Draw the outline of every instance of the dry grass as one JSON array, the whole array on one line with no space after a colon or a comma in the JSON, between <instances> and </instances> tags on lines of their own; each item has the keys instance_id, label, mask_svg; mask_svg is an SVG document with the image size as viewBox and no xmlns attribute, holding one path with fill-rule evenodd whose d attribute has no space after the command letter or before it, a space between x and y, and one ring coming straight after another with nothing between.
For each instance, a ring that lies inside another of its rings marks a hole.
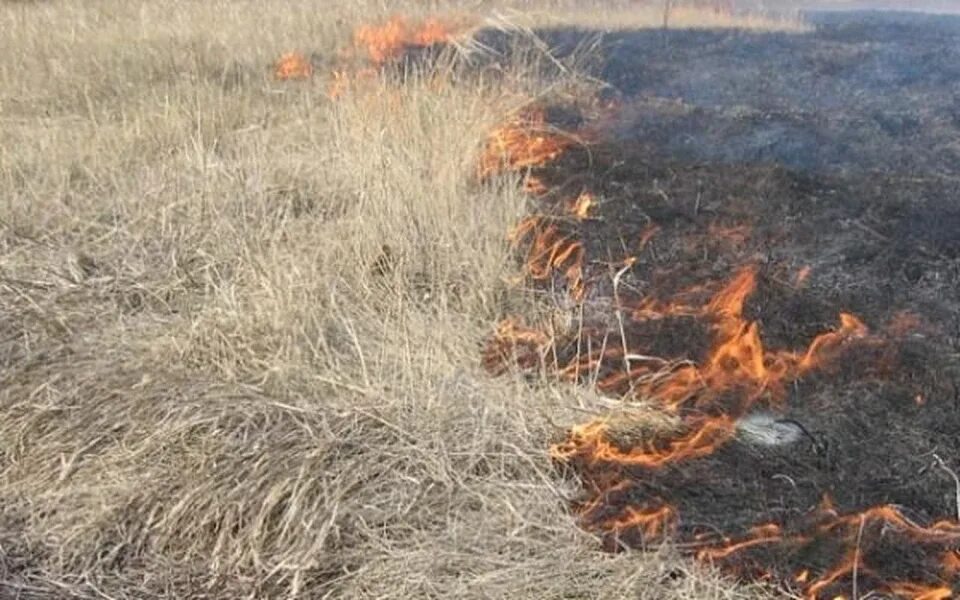
<instances>
[{"instance_id":1,"label":"dry grass","mask_svg":"<svg viewBox=\"0 0 960 600\"><path fill-rule=\"evenodd\" d=\"M548 441L590 398L583 390L486 376L478 367L478 345L499 316L531 301L523 290L504 283L515 270L503 235L524 211L524 200L509 182L480 186L471 181L479 140L520 101L503 82L453 85L428 73L401 83L378 80L368 91L329 101L324 79L284 85L269 79L269 65L282 52L295 47L332 57L357 22L382 16L373 2L346 7L321 1L237 2L133 2L73 0L0 5L0 151L0 597L304 597L729 598L748 596L703 570L675 579L666 574L687 568L672 553L603 555L565 512L564 494L572 487L553 471L544 451ZM389 270L372 269L385 244L392 249Z\"/></svg>"}]
</instances>

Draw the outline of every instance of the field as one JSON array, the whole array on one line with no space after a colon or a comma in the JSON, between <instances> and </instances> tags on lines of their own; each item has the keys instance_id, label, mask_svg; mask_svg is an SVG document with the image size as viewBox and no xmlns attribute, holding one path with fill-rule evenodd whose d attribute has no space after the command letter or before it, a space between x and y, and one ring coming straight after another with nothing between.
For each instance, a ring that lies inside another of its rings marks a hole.
<instances>
[{"instance_id":1,"label":"field","mask_svg":"<svg viewBox=\"0 0 960 600\"><path fill-rule=\"evenodd\" d=\"M547 450L576 426L616 404L591 385L551 375L549 365L511 365L494 377L486 351L511 315L557 320L557 293L525 272L507 235L538 207L522 184L528 172L497 167L479 176L490 134L531 105L555 104L582 120L601 122L610 106L647 84L696 90L695 57L668 48L714 48L725 61L724 31L783 43L783 67L841 73L860 55L825 56L814 66L790 64L792 38L810 31L809 23L680 7L668 16L677 38L664 46L663 12L654 8L551 3L329 2L318 0L210 2L66 0L0 4L0 127L0 598L454 597L513 598L766 598L776 593L691 558L678 547L602 552L607 536L582 527L571 511L590 472L559 468ZM913 94L874 107L878 122L863 127L857 110L837 111L842 128L810 118L787 99L771 119L741 114L733 101L745 89L712 84L694 103L726 107L709 113L677 105L629 103L604 142L590 148L586 133L543 180L610 168L601 195L613 197L641 181L665 181L658 193L700 196L691 182L748 190L738 207L749 211L784 192L803 208L811 196L770 166L736 170L722 165L756 159L812 171L830 165L890 169L894 154L916 172L955 173L957 144L941 118L952 109L944 92L918 76L927 114L905 121ZM866 291L844 278L852 263L835 263L816 287L832 305L772 301L773 311L811 310L810 317L774 331L783 338L814 335L834 315L833 303L850 300L870 318L889 318L898 304L920 296L934 321L951 315L957 249L950 221L901 210L917 193L941 201L953 179L915 181L888 199L881 184L862 178L829 180L829 187L862 199L806 225L811 230L831 227L882 196L893 230L868 226L877 235L907 240L897 262L878 251L855 264L870 276L919 270L920 289ZM459 32L455 49L419 52L375 70L354 32L399 14L412 22L437 15ZM597 49L600 30L651 55L649 81ZM579 228L596 246L617 237L604 227L632 209L622 194ZM640 131L659 149L715 168L689 173L625 139ZM278 79L274 65L287 52L300 52L309 62L302 79ZM924 364L942 374L955 366L957 351L920 346L946 362ZM839 236L829 249L845 255L865 246L860 238ZM766 143L772 137L798 131L799 147ZM731 261L759 250L749 242L722 256ZM646 165L621 175L614 172L625 156ZM937 492L929 509L942 510L953 496ZM759 230L793 214L769 213ZM631 235L643 235L643 222L626 222ZM882 152L868 136L886 130ZM791 89L786 75L771 87ZM646 275L624 278L625 289Z\"/></svg>"}]
</instances>

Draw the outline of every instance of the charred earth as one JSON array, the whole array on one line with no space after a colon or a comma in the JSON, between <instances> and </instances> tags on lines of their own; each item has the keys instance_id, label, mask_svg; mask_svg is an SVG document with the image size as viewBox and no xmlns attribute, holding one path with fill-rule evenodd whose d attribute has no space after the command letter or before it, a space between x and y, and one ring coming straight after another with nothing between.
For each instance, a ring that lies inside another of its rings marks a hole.
<instances>
[{"instance_id":1,"label":"charred earth","mask_svg":"<svg viewBox=\"0 0 960 600\"><path fill-rule=\"evenodd\" d=\"M860 13L813 15L810 33L761 34L735 31L632 31L605 34L595 46L595 75L606 84L602 118L551 117L564 111L541 110L526 121L566 132L538 137L538 149L555 144L538 160L503 161L525 171L536 209L513 233L526 275L573 316L567 329L508 320L489 341L483 360L493 373L511 366L595 385L607 394L660 411L675 419L672 431L650 431L627 419L602 416L573 428L551 451L558 464L581 478L584 492L572 505L584 526L598 533L609 550L671 542L691 555L749 579L769 580L808 598L895 597L933 599L960 593L960 479L960 147L960 17ZM557 30L538 32L562 56L598 34L589 31ZM509 34L481 33L483 43L508 55Z\"/></svg>"}]
</instances>

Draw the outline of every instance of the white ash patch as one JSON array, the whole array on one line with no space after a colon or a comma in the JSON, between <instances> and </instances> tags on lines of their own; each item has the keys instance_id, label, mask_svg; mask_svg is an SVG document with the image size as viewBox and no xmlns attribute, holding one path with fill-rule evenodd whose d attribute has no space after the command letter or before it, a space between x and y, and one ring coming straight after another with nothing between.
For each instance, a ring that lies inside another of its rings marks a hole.
<instances>
[{"instance_id":1,"label":"white ash patch","mask_svg":"<svg viewBox=\"0 0 960 600\"><path fill-rule=\"evenodd\" d=\"M737 438L744 443L757 446L780 446L792 444L800 440L804 434L802 427L794 422L766 413L759 412L747 415L739 420L736 426Z\"/></svg>"}]
</instances>

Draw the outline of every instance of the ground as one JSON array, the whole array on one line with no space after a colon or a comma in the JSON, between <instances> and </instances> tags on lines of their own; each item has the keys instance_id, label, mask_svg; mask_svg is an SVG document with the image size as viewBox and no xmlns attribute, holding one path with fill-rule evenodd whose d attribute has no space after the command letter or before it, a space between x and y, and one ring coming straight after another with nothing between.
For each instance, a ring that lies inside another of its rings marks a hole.
<instances>
[{"instance_id":1,"label":"ground","mask_svg":"<svg viewBox=\"0 0 960 600\"><path fill-rule=\"evenodd\" d=\"M721 32L682 33L665 47L658 7L617 11L581 6L430 3L354 4L301 0L191 3L189 2L12 2L1 5L0 100L0 553L0 596L28 598L444 597L565 598L761 598L775 594L689 559L671 545L652 552L603 552L603 536L580 527L569 508L579 492L578 474L558 468L547 447L609 402L594 389L513 369L494 377L480 358L501 319L545 311L544 288L525 279L506 234L537 206L518 184L524 173L477 177L486 136L531 101L573 104L586 113L630 103L631 124L641 129L652 114L673 119L657 141L700 131L696 147L712 147L736 128L739 151L764 150L771 159L812 155L763 142L798 121L785 109L768 121L719 99L694 98L659 113L669 87L646 92L647 104L622 101L644 92L603 72L589 44L604 27L618 29L621 42L678 49L677 63L660 57L660 82L698 86L670 75L671 64L696 64L682 50L687 43L715 48L714 62L740 48ZM625 210L622 189L655 179L670 185L636 194L676 193L699 203L690 168L699 181L793 194L787 217L806 209L819 189L846 190L864 202L886 190L881 179L810 181L780 166L719 167L744 156L683 156L686 161L718 161L709 167L667 165L619 120L613 130L635 141L608 140L594 148L605 161L642 155L648 166L598 179L598 192L616 199L602 210ZM878 272L900 270L922 288L934 321L949 307L935 300L957 251L946 223L893 198L884 207L900 216L855 237L837 238L834 250L865 247L864 264ZM371 75L353 40L358 25L383 23L395 12L413 21L435 13L477 35L451 56L432 54ZM877 110L875 122L840 131L857 142L865 129L884 132L920 168L938 160L937 173L954 167L945 130L898 110ZM672 27L746 28L784 48L783 61L809 23L678 9ZM273 65L287 51L310 57L309 77L279 81ZM811 318L794 326L812 336L841 297L815 310L812 293L797 300ZM930 116L952 115L944 93L919 77ZM841 292L861 301L869 318L894 312L847 286ZM939 180L894 187L906 199L928 184L930 202L941 201ZM907 241L904 256L886 253L870 232ZM508 61L477 41L512 39ZM851 144L883 169L893 153ZM819 67L843 71L844 54L824 58ZM585 154L577 148L564 158L573 170ZM935 144L909 145L904 130ZM758 133L745 135L743 123L764 122ZM736 208L745 209L762 196L746 196ZM857 205L842 205L836 212L845 219ZM799 335L781 322L780 336ZM349 89L330 97L339 80ZM920 294L894 288L900 299Z\"/></svg>"}]
</instances>

